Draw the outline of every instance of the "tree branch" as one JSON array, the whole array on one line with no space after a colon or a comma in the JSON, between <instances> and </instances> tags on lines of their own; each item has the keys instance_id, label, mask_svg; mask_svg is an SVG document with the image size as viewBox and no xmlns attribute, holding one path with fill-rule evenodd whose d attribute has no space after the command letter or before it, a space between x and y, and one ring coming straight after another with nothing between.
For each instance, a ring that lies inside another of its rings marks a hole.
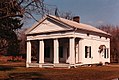
<instances>
[{"instance_id":1,"label":"tree branch","mask_svg":"<svg viewBox=\"0 0 119 80\"><path fill-rule=\"evenodd\" d=\"M29 14L35 21L39 22L38 21L31 13L27 12L25 13Z\"/></svg>"},{"instance_id":2,"label":"tree branch","mask_svg":"<svg viewBox=\"0 0 119 80\"><path fill-rule=\"evenodd\" d=\"M22 18L24 16L22 15L6 15L1 17L0 18L1 19L2 19L10 17L18 17Z\"/></svg>"}]
</instances>

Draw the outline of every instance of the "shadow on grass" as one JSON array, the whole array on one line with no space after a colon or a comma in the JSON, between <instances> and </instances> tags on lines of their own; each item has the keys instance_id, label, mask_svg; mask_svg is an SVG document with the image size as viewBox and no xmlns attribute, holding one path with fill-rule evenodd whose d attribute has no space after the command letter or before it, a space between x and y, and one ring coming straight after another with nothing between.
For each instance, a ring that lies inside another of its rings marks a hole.
<instances>
[{"instance_id":1,"label":"shadow on grass","mask_svg":"<svg viewBox=\"0 0 119 80\"><path fill-rule=\"evenodd\" d=\"M44 76L39 73L33 72L30 73L13 73L9 74L9 78L6 80L22 80L20 79L25 80L48 80L44 77L42 77Z\"/></svg>"},{"instance_id":2,"label":"shadow on grass","mask_svg":"<svg viewBox=\"0 0 119 80\"><path fill-rule=\"evenodd\" d=\"M0 64L0 71L9 71L15 69L13 67L5 66L1 66Z\"/></svg>"}]
</instances>

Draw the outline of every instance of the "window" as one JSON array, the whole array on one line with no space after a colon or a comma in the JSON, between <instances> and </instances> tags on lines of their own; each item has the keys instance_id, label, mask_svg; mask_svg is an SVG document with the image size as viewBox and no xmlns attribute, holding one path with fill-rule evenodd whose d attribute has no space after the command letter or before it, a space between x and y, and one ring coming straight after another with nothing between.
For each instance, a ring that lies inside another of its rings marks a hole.
<instances>
[{"instance_id":1,"label":"window","mask_svg":"<svg viewBox=\"0 0 119 80\"><path fill-rule=\"evenodd\" d=\"M63 58L63 46L60 46L59 49L59 57L62 58Z\"/></svg>"},{"instance_id":2,"label":"window","mask_svg":"<svg viewBox=\"0 0 119 80\"><path fill-rule=\"evenodd\" d=\"M91 46L85 46L85 58L91 58Z\"/></svg>"},{"instance_id":3,"label":"window","mask_svg":"<svg viewBox=\"0 0 119 80\"><path fill-rule=\"evenodd\" d=\"M50 58L50 47L46 47L44 53L45 58Z\"/></svg>"},{"instance_id":4,"label":"window","mask_svg":"<svg viewBox=\"0 0 119 80\"><path fill-rule=\"evenodd\" d=\"M104 50L104 58L109 58L109 50L110 49L106 48Z\"/></svg>"},{"instance_id":5,"label":"window","mask_svg":"<svg viewBox=\"0 0 119 80\"><path fill-rule=\"evenodd\" d=\"M89 33L87 33L87 36L89 36Z\"/></svg>"}]
</instances>

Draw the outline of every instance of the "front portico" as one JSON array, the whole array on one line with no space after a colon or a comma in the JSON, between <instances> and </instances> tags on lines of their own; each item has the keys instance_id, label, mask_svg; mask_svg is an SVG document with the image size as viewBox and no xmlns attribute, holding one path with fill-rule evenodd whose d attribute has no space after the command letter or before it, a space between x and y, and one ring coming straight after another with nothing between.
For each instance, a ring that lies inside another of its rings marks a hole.
<instances>
[{"instance_id":1,"label":"front portico","mask_svg":"<svg viewBox=\"0 0 119 80\"><path fill-rule=\"evenodd\" d=\"M75 47L75 42L76 44L75 39L76 38L71 37L63 38L59 37L61 38L47 39L37 40L38 45L39 47L38 54L39 56L37 58L38 61L34 62L32 62L32 52L31 54L32 50L31 52L32 48L31 49L32 45L32 43L31 45L32 40L28 40L27 43L27 57L26 64L27 62L26 66L29 67L33 67L32 63L33 64L37 64L33 66L35 67L36 66L42 67L47 64L52 64L53 67L57 67L57 64L67 64L67 67L70 67L70 65L74 65L76 62ZM77 56L78 58L78 55Z\"/></svg>"}]
</instances>

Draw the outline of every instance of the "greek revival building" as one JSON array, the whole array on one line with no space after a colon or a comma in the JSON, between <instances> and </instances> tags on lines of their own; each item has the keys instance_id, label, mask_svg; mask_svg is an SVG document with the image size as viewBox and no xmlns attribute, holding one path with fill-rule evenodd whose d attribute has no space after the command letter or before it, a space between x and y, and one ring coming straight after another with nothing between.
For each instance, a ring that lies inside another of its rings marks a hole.
<instances>
[{"instance_id":1,"label":"greek revival building","mask_svg":"<svg viewBox=\"0 0 119 80\"><path fill-rule=\"evenodd\" d=\"M48 15L46 16L38 22L36 23L30 28L26 31L27 41L27 54L26 63L26 67L69 67L69 68L73 66L76 67L76 66L89 64L89 65L93 64L97 64L102 63L104 66L106 62L107 63L110 63L110 34L105 32L90 25L80 23L80 20L78 16L73 18L73 20L69 20L51 15ZM36 62L32 61L33 59L32 55L34 55L33 51L31 50L34 50L32 43L34 41L36 41L37 49L35 50L37 53L36 57L34 57L38 59L37 60Z\"/></svg>"}]
</instances>

